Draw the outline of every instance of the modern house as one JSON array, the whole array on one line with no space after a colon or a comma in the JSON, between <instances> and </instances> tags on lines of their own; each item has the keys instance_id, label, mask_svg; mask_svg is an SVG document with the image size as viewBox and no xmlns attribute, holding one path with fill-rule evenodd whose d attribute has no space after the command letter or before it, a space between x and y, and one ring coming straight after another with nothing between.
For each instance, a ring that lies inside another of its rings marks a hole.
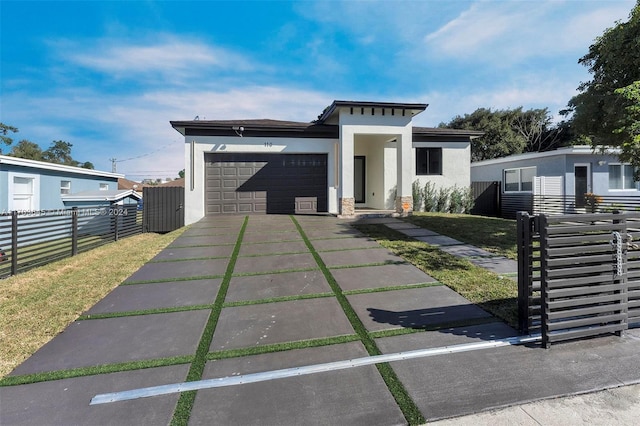
<instances>
[{"instance_id":1,"label":"modern house","mask_svg":"<svg viewBox=\"0 0 640 426\"><path fill-rule=\"evenodd\" d=\"M478 182L500 181L502 217L513 217L517 211L539 212L545 209L543 201L547 200L547 207L553 199L558 211L557 204L562 204L562 213L584 212L588 210L589 199L584 195L590 193L597 197L599 203L608 202L614 204L628 200L635 202L635 197L640 197L640 186L633 179L633 166L619 162L616 149L609 149L604 154L594 150L588 146L572 146L551 151L536 153L528 153L471 163L471 181Z\"/></svg>"},{"instance_id":2,"label":"modern house","mask_svg":"<svg viewBox=\"0 0 640 426\"><path fill-rule=\"evenodd\" d=\"M416 179L423 184L431 180L437 187L470 186L470 143L472 138L480 136L481 132L433 128L413 127L412 118L427 108L428 104L349 101L333 101L314 122L300 122L269 120L210 120L172 121L171 125L185 137L185 224L192 223L207 215L230 213L307 213L324 212L351 217L358 208L395 211L404 215L412 210L412 184Z\"/></svg>"},{"instance_id":3,"label":"modern house","mask_svg":"<svg viewBox=\"0 0 640 426\"><path fill-rule=\"evenodd\" d=\"M124 175L63 165L0 155L0 213L7 213L11 211L31 212L45 210L67 209L73 207L119 204L130 202L136 203L141 195L131 190L118 190L117 180Z\"/></svg>"}]
</instances>

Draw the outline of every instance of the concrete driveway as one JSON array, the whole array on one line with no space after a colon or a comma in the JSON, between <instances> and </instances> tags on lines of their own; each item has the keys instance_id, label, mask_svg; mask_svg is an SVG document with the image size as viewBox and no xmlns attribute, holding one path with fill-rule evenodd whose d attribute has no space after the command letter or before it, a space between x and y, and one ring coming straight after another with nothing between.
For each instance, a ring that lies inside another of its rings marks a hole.
<instances>
[{"instance_id":1,"label":"concrete driveway","mask_svg":"<svg viewBox=\"0 0 640 426\"><path fill-rule=\"evenodd\" d=\"M201 220L10 374L22 384L0 388L0 424L169 424L173 419L190 424L324 424L406 424L416 412L426 419L450 417L526 401L611 387L640 380L640 334L555 345L552 351L531 347L506 347L391 363L391 370L369 366L235 386L203 390L194 394L174 394L101 405L88 405L94 395L193 380L233 376L425 348L430 348L515 336L515 331L352 228L347 221L321 216L223 216Z\"/></svg>"}]
</instances>

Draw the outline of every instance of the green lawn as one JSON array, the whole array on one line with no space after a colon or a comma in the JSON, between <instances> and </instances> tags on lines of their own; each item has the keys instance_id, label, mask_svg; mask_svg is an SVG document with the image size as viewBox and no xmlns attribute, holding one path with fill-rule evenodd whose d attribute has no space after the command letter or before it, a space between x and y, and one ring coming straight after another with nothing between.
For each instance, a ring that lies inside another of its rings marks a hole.
<instances>
[{"instance_id":1,"label":"green lawn","mask_svg":"<svg viewBox=\"0 0 640 426\"><path fill-rule=\"evenodd\" d=\"M461 214L435 213L426 213L420 212L403 219L416 225L481 248L490 252L504 256L510 259L517 260L516 228L516 221L490 217L476 216Z\"/></svg>"}]
</instances>

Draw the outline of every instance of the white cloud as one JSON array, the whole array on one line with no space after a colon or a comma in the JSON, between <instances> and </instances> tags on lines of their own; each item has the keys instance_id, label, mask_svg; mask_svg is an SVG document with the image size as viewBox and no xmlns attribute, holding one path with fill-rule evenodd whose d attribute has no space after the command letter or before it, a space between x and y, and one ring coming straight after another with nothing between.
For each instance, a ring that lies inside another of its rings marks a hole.
<instances>
[{"instance_id":1,"label":"white cloud","mask_svg":"<svg viewBox=\"0 0 640 426\"><path fill-rule=\"evenodd\" d=\"M483 1L474 3L454 19L424 37L425 46L442 57L455 58L467 61L475 61L479 60L505 65L533 57L551 57L563 54L583 55L591 43L606 28L614 25L614 21L626 18L634 3L633 0L612 2L597 1L589 2L539 2L493 2Z\"/></svg>"},{"instance_id":2,"label":"white cloud","mask_svg":"<svg viewBox=\"0 0 640 426\"><path fill-rule=\"evenodd\" d=\"M113 76L121 77L125 76L138 77L142 74L157 73L164 75L183 76L192 74L204 68L214 68L219 70L250 71L254 67L249 60L241 55L226 49L206 44L201 41L162 35L149 42L134 42L130 40L112 39L104 39L90 42L64 41L52 42L62 57L71 64L76 65Z\"/></svg>"}]
</instances>

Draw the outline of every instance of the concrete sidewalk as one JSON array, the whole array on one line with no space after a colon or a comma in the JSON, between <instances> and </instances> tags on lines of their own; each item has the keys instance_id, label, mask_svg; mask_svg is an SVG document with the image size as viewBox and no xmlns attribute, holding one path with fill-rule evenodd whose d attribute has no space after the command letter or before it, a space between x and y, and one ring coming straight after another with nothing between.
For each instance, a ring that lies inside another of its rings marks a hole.
<instances>
[{"instance_id":1,"label":"concrete sidewalk","mask_svg":"<svg viewBox=\"0 0 640 426\"><path fill-rule=\"evenodd\" d=\"M11 373L9 379L18 383L0 388L0 424L169 424L177 411L188 413L188 424L339 424L386 425L407 423L394 389L386 385L384 373L373 365L236 386L197 391L193 404L187 404L174 394L101 405L88 405L95 394L184 382L190 370L200 379L220 378L367 357L377 349L381 354L486 341L516 336L516 331L355 230L349 222L322 216L267 216L225 216L205 219L191 226L185 233ZM495 348L389 363L414 407L429 421L485 411L536 400L617 387L640 382L640 329L621 337L609 336L557 345L547 351L533 345Z\"/></svg>"}]
</instances>

